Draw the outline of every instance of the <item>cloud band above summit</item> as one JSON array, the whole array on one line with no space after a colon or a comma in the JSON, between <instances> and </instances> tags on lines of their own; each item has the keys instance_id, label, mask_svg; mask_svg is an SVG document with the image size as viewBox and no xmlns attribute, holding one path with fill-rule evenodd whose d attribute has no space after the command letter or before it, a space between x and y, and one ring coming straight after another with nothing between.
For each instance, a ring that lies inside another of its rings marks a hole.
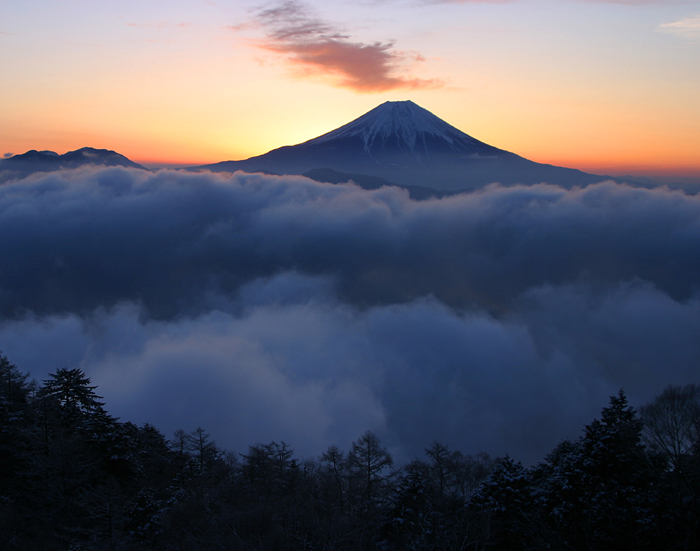
<instances>
[{"instance_id":1,"label":"cloud band above summit","mask_svg":"<svg viewBox=\"0 0 700 551\"><path fill-rule=\"evenodd\" d=\"M423 60L420 55L397 51L391 42L362 43L354 41L335 25L317 18L309 6L296 0L287 0L258 11L256 19L268 36L258 45L264 50L283 55L296 70L296 77L314 77L328 80L338 86L365 93L374 93L397 89L437 88L444 84L436 79L421 79L406 74L415 63Z\"/></svg>"}]
</instances>

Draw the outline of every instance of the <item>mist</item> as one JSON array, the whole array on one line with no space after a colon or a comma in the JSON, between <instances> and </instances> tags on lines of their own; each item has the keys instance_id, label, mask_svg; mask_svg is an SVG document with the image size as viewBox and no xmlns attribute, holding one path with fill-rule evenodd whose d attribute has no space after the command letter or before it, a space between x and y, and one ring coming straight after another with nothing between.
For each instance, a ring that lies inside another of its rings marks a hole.
<instances>
[{"instance_id":1,"label":"mist","mask_svg":"<svg viewBox=\"0 0 700 551\"><path fill-rule=\"evenodd\" d=\"M474 193L418 202L398 187L367 191L353 185L320 184L302 177L148 171L119 168L85 168L34 176L0 187L0 349L18 366L40 380L60 367L81 367L93 380L112 414L137 423L150 422L167 432L204 426L222 447L244 452L251 443L285 440L302 456L319 455L330 443L344 447L369 428L401 459L410 460L437 439L466 453L509 454L528 463L538 460L561 439L575 437L621 387L636 406L651 399L670 383L696 382L700 357L700 199L680 191L637 189L609 182L568 190L545 184L527 187L490 186Z\"/></svg>"}]
</instances>

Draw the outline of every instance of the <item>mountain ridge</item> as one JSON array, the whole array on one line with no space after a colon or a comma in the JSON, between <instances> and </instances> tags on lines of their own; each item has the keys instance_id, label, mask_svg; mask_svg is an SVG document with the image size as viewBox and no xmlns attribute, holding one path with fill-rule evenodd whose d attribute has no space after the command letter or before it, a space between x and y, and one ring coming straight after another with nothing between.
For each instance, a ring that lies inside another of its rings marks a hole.
<instances>
[{"instance_id":1,"label":"mountain ridge","mask_svg":"<svg viewBox=\"0 0 700 551\"><path fill-rule=\"evenodd\" d=\"M87 165L108 166L120 166L147 170L143 166L112 150L85 147L62 154L47 150L42 151L32 150L0 160L0 183L27 176L36 172L51 172L57 170L72 169Z\"/></svg>"},{"instance_id":2,"label":"mountain ridge","mask_svg":"<svg viewBox=\"0 0 700 551\"><path fill-rule=\"evenodd\" d=\"M365 189L375 189L383 185L393 185L407 189L412 198L440 197L481 188L494 182L506 185L548 183L570 189L608 180L649 188L665 185L648 179L590 174L579 170L534 162L480 141L453 126L411 101L387 101L350 122L326 133L298 144L283 146L248 159L185 167L189 171L209 170L215 172L257 172L276 175L288 174L303 175L320 182L339 183L351 180ZM75 168L86 165L120 166L149 170L112 150L84 147L61 155L54 152L33 150L0 160L0 184L25 177L32 173ZM674 189L682 189L689 193L698 193L697 185L667 184Z\"/></svg>"},{"instance_id":3,"label":"mountain ridge","mask_svg":"<svg viewBox=\"0 0 700 551\"><path fill-rule=\"evenodd\" d=\"M298 144L274 149L264 154L237 161L228 161L188 168L194 170L264 172L280 174L304 174L316 169L329 169L340 173L357 174L380 178L404 186L416 186L447 191L469 191L496 182L506 185L521 184L528 185L545 182L568 188L588 185L611 177L585 173L579 170L537 163L480 141L460 130L410 100L385 102L350 122L325 134Z\"/></svg>"}]
</instances>

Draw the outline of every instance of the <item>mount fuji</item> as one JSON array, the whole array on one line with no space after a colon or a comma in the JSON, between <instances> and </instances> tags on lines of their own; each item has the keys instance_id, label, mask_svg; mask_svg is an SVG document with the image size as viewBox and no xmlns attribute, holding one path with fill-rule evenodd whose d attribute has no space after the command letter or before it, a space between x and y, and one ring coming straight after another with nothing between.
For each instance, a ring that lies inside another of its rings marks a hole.
<instances>
[{"instance_id":1,"label":"mount fuji","mask_svg":"<svg viewBox=\"0 0 700 551\"><path fill-rule=\"evenodd\" d=\"M545 182L565 187L582 186L601 181L607 177L582 172L578 170L537 163L482 142L457 129L425 109L410 101L396 101L383 103L355 120L330 132L300 144L278 148L262 155L239 161L230 161L190 168L194 170L262 172L277 174L304 174L314 179L336 183L349 176L363 187L378 187L381 182L416 188L422 196L426 191L441 190L446 193L479 188L494 182L505 184L532 184Z\"/></svg>"}]
</instances>

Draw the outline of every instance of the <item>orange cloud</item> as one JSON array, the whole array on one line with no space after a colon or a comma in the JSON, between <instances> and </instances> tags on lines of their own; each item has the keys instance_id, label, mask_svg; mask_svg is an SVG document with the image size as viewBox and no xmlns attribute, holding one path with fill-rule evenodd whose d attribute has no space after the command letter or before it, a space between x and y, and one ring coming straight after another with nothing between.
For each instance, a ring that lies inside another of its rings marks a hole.
<instances>
[{"instance_id":1,"label":"orange cloud","mask_svg":"<svg viewBox=\"0 0 700 551\"><path fill-rule=\"evenodd\" d=\"M265 29L267 37L259 46L266 50L284 55L287 61L301 68L303 76L332 76L335 85L361 92L379 92L401 88L436 88L444 84L437 79L421 79L401 74L408 64L424 60L419 54L410 56L394 49L394 44L377 42L370 44L352 41L331 24L316 18L307 6L294 0L288 0L272 8L260 11L256 18L259 25Z\"/></svg>"}]
</instances>

